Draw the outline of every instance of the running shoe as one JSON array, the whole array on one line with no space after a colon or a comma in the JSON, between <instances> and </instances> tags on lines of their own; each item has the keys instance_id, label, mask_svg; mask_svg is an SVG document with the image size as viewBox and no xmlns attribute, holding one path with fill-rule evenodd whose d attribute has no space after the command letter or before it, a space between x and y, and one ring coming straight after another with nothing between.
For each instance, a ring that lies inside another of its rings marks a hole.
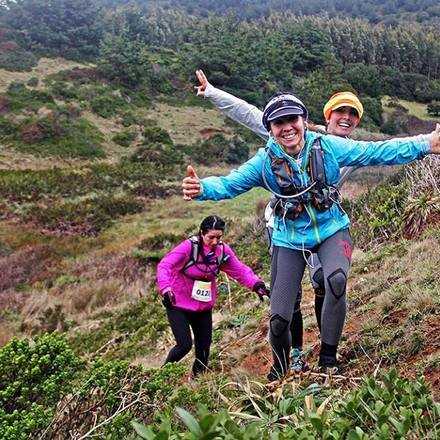
<instances>
[{"instance_id":1,"label":"running shoe","mask_svg":"<svg viewBox=\"0 0 440 440\"><path fill-rule=\"evenodd\" d=\"M309 370L309 366L306 360L305 359L303 351L298 348L292 348L291 353L290 369L293 373L298 374L305 371Z\"/></svg>"}]
</instances>

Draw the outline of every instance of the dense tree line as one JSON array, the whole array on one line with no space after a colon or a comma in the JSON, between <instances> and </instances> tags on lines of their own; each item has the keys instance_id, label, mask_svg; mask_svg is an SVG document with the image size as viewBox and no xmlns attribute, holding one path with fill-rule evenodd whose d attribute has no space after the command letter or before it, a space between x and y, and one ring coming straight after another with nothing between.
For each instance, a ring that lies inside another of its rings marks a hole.
<instances>
[{"instance_id":1,"label":"dense tree line","mask_svg":"<svg viewBox=\"0 0 440 440\"><path fill-rule=\"evenodd\" d=\"M24 49L42 54L57 55L78 59L94 59L102 76L127 88L145 88L151 92L178 96L185 88L189 91L195 68L203 68L213 83L258 104L277 89L293 89L311 105L313 118L320 118L320 105L333 91L343 88L352 89L365 97L372 124L379 125L381 109L378 99L385 94L425 102L440 101L440 32L437 26L402 23L398 26L372 25L365 20L293 15L283 12L252 20L243 20L237 15L218 16L210 14L203 18L180 11L163 2L131 2L119 0L101 0L94 2L83 0L4 0L0 18L4 32L0 32L0 39L11 38ZM261 7L264 2L226 1L219 4L206 0L193 3L199 12L216 10L221 7L223 12L237 5ZM381 10L392 3L400 10L410 10L413 3L428 9L432 2L420 0L416 2L382 2ZM274 11L287 10L298 2L268 1ZM334 7L342 12L349 2L335 0L325 2L325 10ZM302 8L317 8L321 2L314 0ZM176 3L184 8L189 3L183 1ZM379 3L366 0L365 4Z\"/></svg>"},{"instance_id":2,"label":"dense tree line","mask_svg":"<svg viewBox=\"0 0 440 440\"><path fill-rule=\"evenodd\" d=\"M22 44L33 50L54 55L63 54L70 58L75 58L96 57L99 52L99 46L102 36L102 26L99 19L101 7L98 2L94 2L87 0L4 0L1 17L4 26L14 31Z\"/></svg>"},{"instance_id":3,"label":"dense tree line","mask_svg":"<svg viewBox=\"0 0 440 440\"><path fill-rule=\"evenodd\" d=\"M374 23L384 23L390 25L394 25L400 22L434 22L440 18L440 6L438 0L310 0L306 1L298 0L225 0L221 2L214 0L183 0L177 1L163 0L158 3L169 8L180 8L191 14L205 16L210 12L221 13L233 13L243 19L253 19L263 17L273 12L291 12L297 15L310 15L325 14L331 17L347 17L362 18ZM139 0L140 4L148 5L153 2L146 0Z\"/></svg>"}]
</instances>

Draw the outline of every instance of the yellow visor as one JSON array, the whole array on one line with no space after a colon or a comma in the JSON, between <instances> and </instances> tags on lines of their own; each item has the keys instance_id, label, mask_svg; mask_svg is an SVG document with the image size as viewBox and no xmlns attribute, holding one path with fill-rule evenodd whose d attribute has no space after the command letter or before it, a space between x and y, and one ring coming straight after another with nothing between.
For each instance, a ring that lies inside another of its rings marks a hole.
<instances>
[{"instance_id":1,"label":"yellow visor","mask_svg":"<svg viewBox=\"0 0 440 440\"><path fill-rule=\"evenodd\" d=\"M347 106L353 108L358 111L359 118L363 118L362 117L364 111L363 106L358 97L354 94L350 92L340 92L333 95L325 105L323 111L326 122L329 120L331 112L336 109L342 107Z\"/></svg>"}]
</instances>

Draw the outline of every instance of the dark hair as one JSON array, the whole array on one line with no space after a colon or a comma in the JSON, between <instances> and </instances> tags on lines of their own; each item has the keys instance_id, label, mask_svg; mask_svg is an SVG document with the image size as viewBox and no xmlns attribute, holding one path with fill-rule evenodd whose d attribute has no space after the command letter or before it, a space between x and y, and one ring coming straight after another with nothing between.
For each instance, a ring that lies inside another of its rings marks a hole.
<instances>
[{"instance_id":1,"label":"dark hair","mask_svg":"<svg viewBox=\"0 0 440 440\"><path fill-rule=\"evenodd\" d=\"M214 215L206 217L201 223L200 226L200 232L203 234L210 230L220 230L224 231L225 227L225 223L223 219L222 219L218 216Z\"/></svg>"}]
</instances>

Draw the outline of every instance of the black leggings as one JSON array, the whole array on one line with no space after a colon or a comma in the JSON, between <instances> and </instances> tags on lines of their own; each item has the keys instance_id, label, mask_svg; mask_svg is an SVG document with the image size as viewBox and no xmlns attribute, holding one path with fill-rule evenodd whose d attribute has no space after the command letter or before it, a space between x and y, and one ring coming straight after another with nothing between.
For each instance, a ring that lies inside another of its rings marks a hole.
<instances>
[{"instance_id":1,"label":"black leggings","mask_svg":"<svg viewBox=\"0 0 440 440\"><path fill-rule=\"evenodd\" d=\"M292 338L290 330L290 325L297 300L306 263L302 251L275 246L272 258L271 302L270 337L274 360L274 368L278 374L286 374ZM346 313L346 282L351 260L352 241L348 230L342 230L327 239L313 250L317 251L323 270L326 294L324 300L321 322L322 331L321 336L322 345L320 357L329 354L332 358L336 359L336 349L341 335Z\"/></svg>"},{"instance_id":2,"label":"black leggings","mask_svg":"<svg viewBox=\"0 0 440 440\"><path fill-rule=\"evenodd\" d=\"M173 362L178 362L187 354L191 351L192 345L192 340L190 326L194 334L195 356L196 358L193 364L192 371L195 376L206 371L208 364L209 351L212 340L212 310L201 312L193 312L180 309L173 307L166 307L167 316L174 336L177 344L170 350L164 363Z\"/></svg>"}]
</instances>

